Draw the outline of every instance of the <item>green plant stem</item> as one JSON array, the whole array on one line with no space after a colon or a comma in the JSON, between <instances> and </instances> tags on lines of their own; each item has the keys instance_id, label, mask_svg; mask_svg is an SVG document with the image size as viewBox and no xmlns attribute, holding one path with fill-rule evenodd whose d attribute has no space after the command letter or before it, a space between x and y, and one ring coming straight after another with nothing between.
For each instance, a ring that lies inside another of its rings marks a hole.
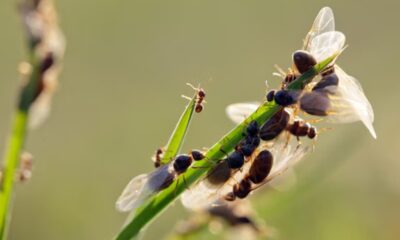
<instances>
[{"instance_id":1,"label":"green plant stem","mask_svg":"<svg viewBox=\"0 0 400 240\"><path fill-rule=\"evenodd\" d=\"M132 220L126 224L116 238L118 240L124 240L131 239L137 236L141 230L165 210L167 206L173 202L178 196L194 183L207 173L208 170L224 157L224 152L231 152L243 137L243 134L248 124L252 121L257 121L259 125L263 124L265 122L282 108L274 102L265 102L251 115L227 134L207 151L206 156L207 161L199 161L193 168L189 168L185 173L180 175L174 184L173 184L158 194L151 198L142 206L137 209L132 216ZM338 54L335 54L315 66L289 85L287 89L300 89L312 80L315 76L326 68L331 62L335 60Z\"/></svg>"},{"instance_id":2,"label":"green plant stem","mask_svg":"<svg viewBox=\"0 0 400 240\"><path fill-rule=\"evenodd\" d=\"M10 221L11 209L11 204L13 196L13 189L16 176L16 172L19 166L21 152L22 152L27 132L28 115L29 109L35 98L35 94L38 90L38 84L40 80L40 61L39 57L35 55L33 49L29 49L29 59L32 66L32 70L28 80L27 85L23 86L19 96L19 100L16 112L14 113L14 117L12 125L12 131L8 139L8 143L3 161L2 180L1 178L0 185L0 240L6 239L7 235L8 225Z\"/></svg>"},{"instance_id":3,"label":"green plant stem","mask_svg":"<svg viewBox=\"0 0 400 240\"><path fill-rule=\"evenodd\" d=\"M13 189L14 181L16 177L16 170L19 165L20 155L23 147L24 141L26 134L26 128L28 116L26 111L17 111L15 114L12 129L11 135L9 136L7 150L5 155L4 168L2 174L2 186L0 194L0 227L1 225L0 234L0 239L6 239L7 222L9 222L9 216L11 208L11 202L13 193Z\"/></svg>"}]
</instances>

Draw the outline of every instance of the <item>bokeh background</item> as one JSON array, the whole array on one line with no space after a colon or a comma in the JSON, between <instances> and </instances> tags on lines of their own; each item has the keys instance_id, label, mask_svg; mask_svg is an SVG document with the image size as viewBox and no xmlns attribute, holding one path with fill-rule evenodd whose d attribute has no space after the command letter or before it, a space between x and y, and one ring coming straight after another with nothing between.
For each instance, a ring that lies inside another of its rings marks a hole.
<instances>
[{"instance_id":1,"label":"bokeh background","mask_svg":"<svg viewBox=\"0 0 400 240\"><path fill-rule=\"evenodd\" d=\"M267 78L272 87L278 87L279 80L271 75L275 63L285 68L291 64L291 53L301 46L303 38L320 8L326 5L331 6L335 12L337 28L346 34L349 46L338 62L343 68L359 79L374 108L378 140L373 140L361 123L334 126L335 130L321 134L314 152L297 167L298 184L288 192L267 191L252 198L258 212L267 223L278 231L277 239L400 239L400 200L399 89L398 75L400 46L399 15L400 2L395 0L369 1L162 1L95 0L77 1L56 1L68 44L60 88L54 100L51 117L42 128L30 133L26 148L35 156L33 179L29 183L18 186L9 239L111 239L118 231L126 216L114 211L114 202L129 179L138 174L152 170L151 156L156 148L165 144L186 102L180 95L193 93L184 83L201 83L208 93L205 109L192 123L184 150L210 146L234 126L225 116L224 107L231 102L262 100L264 93L264 82ZM15 1L0 1L0 145L3 153L19 83L16 67L25 57L24 39L17 14ZM186 211L177 203L156 220L145 235L145 239L158 239L171 231L175 222L187 215Z\"/></svg>"}]
</instances>

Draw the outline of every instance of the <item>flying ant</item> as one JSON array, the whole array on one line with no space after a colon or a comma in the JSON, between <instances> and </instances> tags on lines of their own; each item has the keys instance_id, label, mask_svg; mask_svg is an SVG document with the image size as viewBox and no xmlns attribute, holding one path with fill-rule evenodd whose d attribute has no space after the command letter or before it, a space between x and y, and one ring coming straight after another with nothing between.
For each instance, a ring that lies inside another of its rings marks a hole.
<instances>
[{"instance_id":1,"label":"flying ant","mask_svg":"<svg viewBox=\"0 0 400 240\"><path fill-rule=\"evenodd\" d=\"M203 154L197 150L193 150L188 154L182 154L177 156L170 164L166 164L161 166L152 172L148 174L142 174L132 179L125 188L116 203L116 208L121 211L129 211L135 208L144 201L153 195L166 188L170 186L176 178L187 170L191 166L193 161L197 161L201 160L205 158Z\"/></svg>"},{"instance_id":2,"label":"flying ant","mask_svg":"<svg viewBox=\"0 0 400 240\"><path fill-rule=\"evenodd\" d=\"M225 196L225 200L232 201L238 198L242 199L246 197L252 190L252 183L258 184L264 181L269 174L272 168L273 160L273 156L271 152L267 150L263 150L257 155L253 161L248 173L244 177L240 182L234 185L232 191Z\"/></svg>"},{"instance_id":3,"label":"flying ant","mask_svg":"<svg viewBox=\"0 0 400 240\"><path fill-rule=\"evenodd\" d=\"M289 111L285 109L282 109L279 111L261 127L259 135L262 140L267 141L275 139L277 137L285 130L289 131L290 133L298 138L299 137L307 136L311 139L315 138L317 134L316 128L308 123L301 119L295 119L292 124L290 121L291 117Z\"/></svg>"}]
</instances>

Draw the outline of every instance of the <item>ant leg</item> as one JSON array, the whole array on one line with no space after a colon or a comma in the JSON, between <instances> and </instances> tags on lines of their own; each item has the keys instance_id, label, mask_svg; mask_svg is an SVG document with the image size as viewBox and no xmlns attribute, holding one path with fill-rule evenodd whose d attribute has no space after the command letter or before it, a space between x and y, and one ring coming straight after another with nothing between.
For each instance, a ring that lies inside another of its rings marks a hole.
<instances>
[{"instance_id":1,"label":"ant leg","mask_svg":"<svg viewBox=\"0 0 400 240\"><path fill-rule=\"evenodd\" d=\"M287 134L285 145L285 149L287 147L289 143L291 138L291 134Z\"/></svg>"},{"instance_id":2,"label":"ant leg","mask_svg":"<svg viewBox=\"0 0 400 240\"><path fill-rule=\"evenodd\" d=\"M216 166L216 164L220 163L216 161L220 160L222 159L210 159L207 157L203 157L205 158L201 159L201 161L205 160L210 161L212 161L210 165L206 166L191 166L191 168L196 169L209 169L213 167L214 166Z\"/></svg>"},{"instance_id":3,"label":"ant leg","mask_svg":"<svg viewBox=\"0 0 400 240\"><path fill-rule=\"evenodd\" d=\"M323 118L314 118L316 119L311 119L307 120L307 122L312 123L318 123L324 120Z\"/></svg>"},{"instance_id":4,"label":"ant leg","mask_svg":"<svg viewBox=\"0 0 400 240\"><path fill-rule=\"evenodd\" d=\"M299 114L299 109L301 108L297 107L295 108L294 109L293 114L294 116L298 116Z\"/></svg>"},{"instance_id":5,"label":"ant leg","mask_svg":"<svg viewBox=\"0 0 400 240\"><path fill-rule=\"evenodd\" d=\"M228 156L228 154L224 149L223 151L222 147L218 150L221 152L226 156Z\"/></svg>"},{"instance_id":6,"label":"ant leg","mask_svg":"<svg viewBox=\"0 0 400 240\"><path fill-rule=\"evenodd\" d=\"M200 84L197 88L195 87L190 83L186 83L186 85L192 88L193 90L198 91L200 87Z\"/></svg>"},{"instance_id":7,"label":"ant leg","mask_svg":"<svg viewBox=\"0 0 400 240\"><path fill-rule=\"evenodd\" d=\"M312 142L312 152L314 152L316 143L317 141L315 137Z\"/></svg>"},{"instance_id":8,"label":"ant leg","mask_svg":"<svg viewBox=\"0 0 400 240\"><path fill-rule=\"evenodd\" d=\"M299 137L297 135L297 139L298 145L297 143L297 148L300 147L300 146L302 143Z\"/></svg>"},{"instance_id":9,"label":"ant leg","mask_svg":"<svg viewBox=\"0 0 400 240\"><path fill-rule=\"evenodd\" d=\"M285 78L286 74L286 72L277 64L274 65L274 66L278 72L273 73L273 75L281 77L283 79Z\"/></svg>"},{"instance_id":10,"label":"ant leg","mask_svg":"<svg viewBox=\"0 0 400 240\"><path fill-rule=\"evenodd\" d=\"M191 190L190 189L187 183L184 175L182 176L185 187L187 190Z\"/></svg>"},{"instance_id":11,"label":"ant leg","mask_svg":"<svg viewBox=\"0 0 400 240\"><path fill-rule=\"evenodd\" d=\"M189 97L184 95L181 95L181 97L187 100L191 101L193 99Z\"/></svg>"},{"instance_id":12,"label":"ant leg","mask_svg":"<svg viewBox=\"0 0 400 240\"><path fill-rule=\"evenodd\" d=\"M174 190L174 195L177 196L177 192L176 192L178 187L179 177L176 181L175 187Z\"/></svg>"},{"instance_id":13,"label":"ant leg","mask_svg":"<svg viewBox=\"0 0 400 240\"><path fill-rule=\"evenodd\" d=\"M334 129L335 128L329 127L324 127L326 128L321 128L319 129L319 133L324 132L330 131Z\"/></svg>"}]
</instances>

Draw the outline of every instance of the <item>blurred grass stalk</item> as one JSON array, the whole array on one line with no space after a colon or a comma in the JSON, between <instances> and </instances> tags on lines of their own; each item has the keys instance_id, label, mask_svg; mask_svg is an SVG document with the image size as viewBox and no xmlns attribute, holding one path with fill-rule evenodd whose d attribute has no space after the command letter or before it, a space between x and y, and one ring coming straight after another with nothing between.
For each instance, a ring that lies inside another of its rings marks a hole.
<instances>
[{"instance_id":1,"label":"blurred grass stalk","mask_svg":"<svg viewBox=\"0 0 400 240\"><path fill-rule=\"evenodd\" d=\"M21 63L19 70L21 75L22 81L17 107L14 115L11 132L8 141L3 163L3 167L1 176L0 199L0 239L7 239L8 224L10 220L14 184L19 172L19 168L20 160L27 134L28 127L35 127L41 124L48 115L52 97L55 89L60 68L60 61L64 53L65 45L64 37L58 26L57 17L51 0L22 0L19 4L19 8L23 23L26 33L29 53L28 54L29 61Z\"/></svg>"},{"instance_id":2,"label":"blurred grass stalk","mask_svg":"<svg viewBox=\"0 0 400 240\"><path fill-rule=\"evenodd\" d=\"M134 212L131 217L131 221L127 223L116 237L117 240L127 240L137 237L141 230L147 226L152 221L184 191L198 180L205 175L208 170L218 162L218 159L222 159L225 156L221 149L225 152L231 152L243 137L243 133L248 123L255 120L260 126L276 113L281 107L274 102L265 102L252 114L232 130L209 149L205 155L209 161L201 161L196 164L196 168L190 168L176 179L176 184L172 184L167 188L147 201ZM339 52L319 63L299 77L288 86L288 89L302 89L303 86L311 81L315 76L321 72L335 60L340 53ZM182 177L186 181L179 181Z\"/></svg>"}]
</instances>

